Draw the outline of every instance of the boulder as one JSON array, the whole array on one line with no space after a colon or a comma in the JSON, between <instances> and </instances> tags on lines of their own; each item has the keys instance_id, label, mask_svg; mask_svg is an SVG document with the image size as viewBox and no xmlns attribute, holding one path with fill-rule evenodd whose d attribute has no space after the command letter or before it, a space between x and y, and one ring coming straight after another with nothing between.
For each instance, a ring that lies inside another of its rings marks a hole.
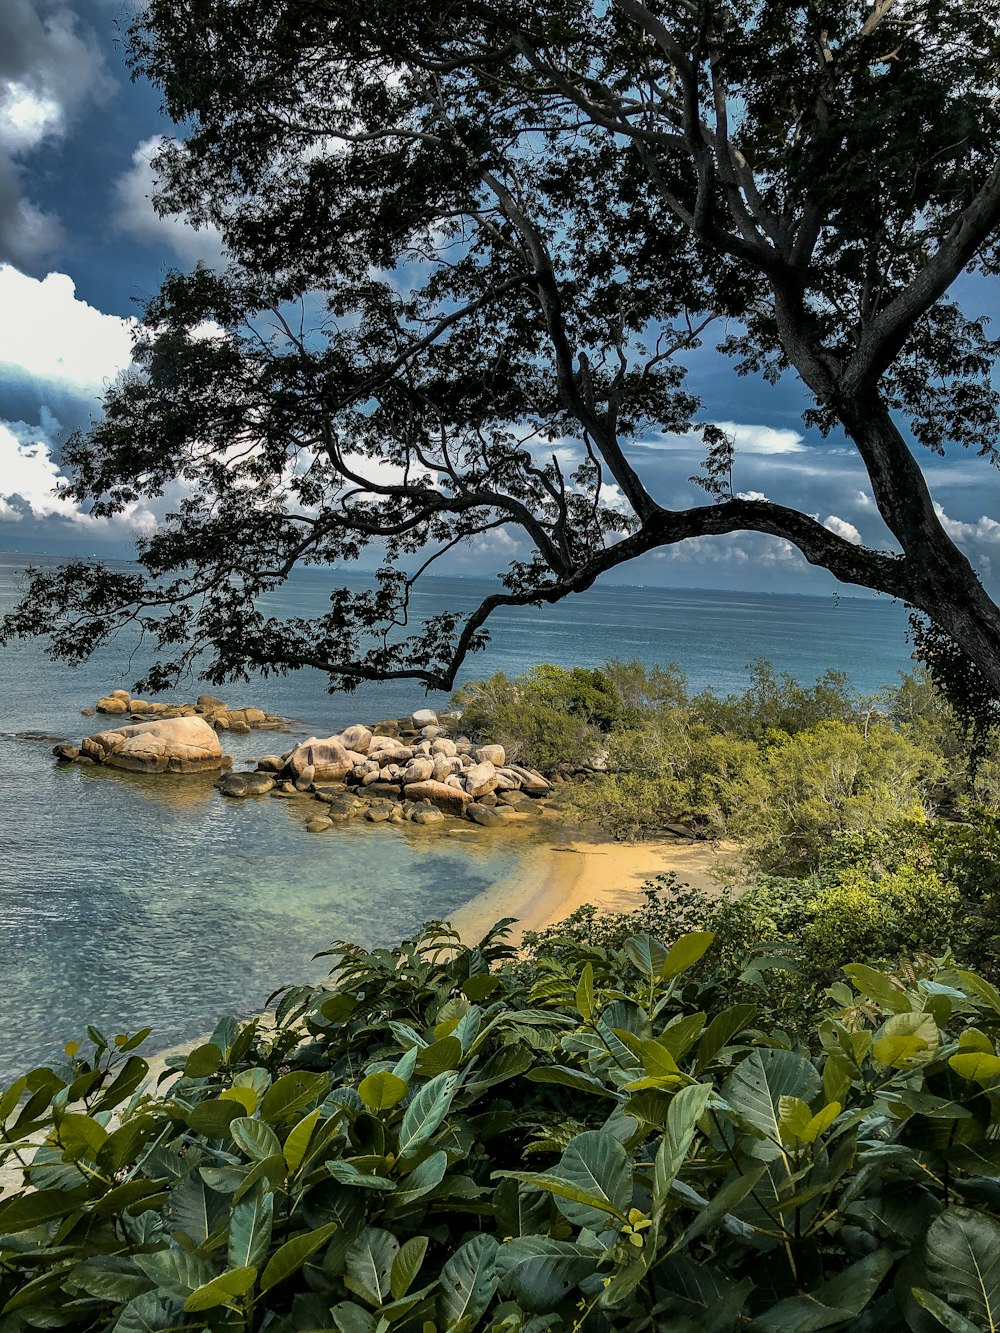
<instances>
[{"instance_id":1,"label":"boulder","mask_svg":"<svg viewBox=\"0 0 1000 1333\"><path fill-rule=\"evenodd\" d=\"M358 724L349 727L342 732L339 738L346 750L366 755L371 747L373 739L372 732L365 726Z\"/></svg>"},{"instance_id":2,"label":"boulder","mask_svg":"<svg viewBox=\"0 0 1000 1333\"><path fill-rule=\"evenodd\" d=\"M475 758L478 763L488 762L493 764L496 768L503 768L506 763L506 753L504 747L498 744L487 744L477 748L474 753Z\"/></svg>"},{"instance_id":3,"label":"boulder","mask_svg":"<svg viewBox=\"0 0 1000 1333\"><path fill-rule=\"evenodd\" d=\"M267 755L258 760L257 767L258 771L276 773L281 771L284 767L285 762L280 755Z\"/></svg>"},{"instance_id":4,"label":"boulder","mask_svg":"<svg viewBox=\"0 0 1000 1333\"><path fill-rule=\"evenodd\" d=\"M483 827L490 828L496 827L504 821L492 810L477 803L471 803L466 813L469 819Z\"/></svg>"},{"instance_id":5,"label":"boulder","mask_svg":"<svg viewBox=\"0 0 1000 1333\"><path fill-rule=\"evenodd\" d=\"M327 814L331 819L342 822L349 820L362 811L363 807L362 803L351 797L334 795L327 802Z\"/></svg>"},{"instance_id":6,"label":"boulder","mask_svg":"<svg viewBox=\"0 0 1000 1333\"><path fill-rule=\"evenodd\" d=\"M406 785L412 783L426 780L432 777L435 765L431 758L424 756L415 756L407 766L402 775L401 781Z\"/></svg>"},{"instance_id":7,"label":"boulder","mask_svg":"<svg viewBox=\"0 0 1000 1333\"><path fill-rule=\"evenodd\" d=\"M492 762L484 761L463 770L462 777L466 791L474 798L481 796L493 791L496 786L496 769Z\"/></svg>"},{"instance_id":8,"label":"boulder","mask_svg":"<svg viewBox=\"0 0 1000 1333\"><path fill-rule=\"evenodd\" d=\"M297 790L302 791L308 790L312 785L315 779L315 769L312 764L308 764L297 773L294 784Z\"/></svg>"},{"instance_id":9,"label":"boulder","mask_svg":"<svg viewBox=\"0 0 1000 1333\"><path fill-rule=\"evenodd\" d=\"M101 732L85 739L81 747L83 754L100 763L126 770L155 773L162 772L187 773L218 770L232 763L223 753L216 733L200 716L173 719L161 719Z\"/></svg>"},{"instance_id":10,"label":"boulder","mask_svg":"<svg viewBox=\"0 0 1000 1333\"><path fill-rule=\"evenodd\" d=\"M397 807L394 802L387 800L380 800L372 803L365 812L365 819L369 822L377 823L389 821Z\"/></svg>"},{"instance_id":11,"label":"boulder","mask_svg":"<svg viewBox=\"0 0 1000 1333\"><path fill-rule=\"evenodd\" d=\"M112 696L108 696L98 700L96 707L97 712L109 715L122 715L130 711L130 707L127 699L125 700Z\"/></svg>"},{"instance_id":12,"label":"boulder","mask_svg":"<svg viewBox=\"0 0 1000 1333\"><path fill-rule=\"evenodd\" d=\"M505 770L505 775L512 775L520 780L521 789L530 795L540 795L552 790L552 784L540 774L518 765L509 765Z\"/></svg>"},{"instance_id":13,"label":"boulder","mask_svg":"<svg viewBox=\"0 0 1000 1333\"><path fill-rule=\"evenodd\" d=\"M118 689L110 692L109 697L115 699L119 699L129 703L131 700L131 696L129 691L124 689Z\"/></svg>"},{"instance_id":14,"label":"boulder","mask_svg":"<svg viewBox=\"0 0 1000 1333\"><path fill-rule=\"evenodd\" d=\"M306 824L306 830L312 833L319 833L325 831L333 826L334 821L328 817L321 815L310 817Z\"/></svg>"},{"instance_id":15,"label":"boulder","mask_svg":"<svg viewBox=\"0 0 1000 1333\"><path fill-rule=\"evenodd\" d=\"M414 811L412 815L412 822L421 825L431 825L443 823L445 818L444 813L436 807L421 807Z\"/></svg>"},{"instance_id":16,"label":"boulder","mask_svg":"<svg viewBox=\"0 0 1000 1333\"><path fill-rule=\"evenodd\" d=\"M406 767L413 757L413 750L409 747L400 747L397 741L391 748L385 748L370 752L373 758L377 759L381 768L385 768L391 765Z\"/></svg>"},{"instance_id":17,"label":"boulder","mask_svg":"<svg viewBox=\"0 0 1000 1333\"><path fill-rule=\"evenodd\" d=\"M438 718L436 712L430 709L420 709L411 714L409 721L413 728L419 731L426 726L438 726Z\"/></svg>"},{"instance_id":18,"label":"boulder","mask_svg":"<svg viewBox=\"0 0 1000 1333\"><path fill-rule=\"evenodd\" d=\"M404 795L411 801L429 801L447 814L463 815L471 800L470 796L459 788L431 780L426 780L410 784L405 789Z\"/></svg>"},{"instance_id":19,"label":"boulder","mask_svg":"<svg viewBox=\"0 0 1000 1333\"><path fill-rule=\"evenodd\" d=\"M95 709L89 708L84 708L80 711L82 716L95 716Z\"/></svg>"},{"instance_id":20,"label":"boulder","mask_svg":"<svg viewBox=\"0 0 1000 1333\"><path fill-rule=\"evenodd\" d=\"M400 783L381 780L366 787L366 795L377 797L394 797L399 795L402 789Z\"/></svg>"},{"instance_id":21,"label":"boulder","mask_svg":"<svg viewBox=\"0 0 1000 1333\"><path fill-rule=\"evenodd\" d=\"M196 707L203 711L223 711L227 709L227 704L217 697L210 694L202 694L197 697L196 702Z\"/></svg>"},{"instance_id":22,"label":"boulder","mask_svg":"<svg viewBox=\"0 0 1000 1333\"><path fill-rule=\"evenodd\" d=\"M56 745L53 750L54 756L62 762L72 762L80 758L80 749L64 742Z\"/></svg>"},{"instance_id":23,"label":"boulder","mask_svg":"<svg viewBox=\"0 0 1000 1333\"><path fill-rule=\"evenodd\" d=\"M436 756L449 757L455 756L457 752L454 741L446 737L440 737L433 740L431 744L431 754Z\"/></svg>"},{"instance_id":24,"label":"boulder","mask_svg":"<svg viewBox=\"0 0 1000 1333\"><path fill-rule=\"evenodd\" d=\"M254 772L252 773L228 773L217 781L216 786L224 796L236 798L268 795L273 789L275 784L272 776L266 773Z\"/></svg>"},{"instance_id":25,"label":"boulder","mask_svg":"<svg viewBox=\"0 0 1000 1333\"><path fill-rule=\"evenodd\" d=\"M484 795L477 798L477 803L485 807L492 808L497 805L497 797L495 792L489 792Z\"/></svg>"},{"instance_id":26,"label":"boulder","mask_svg":"<svg viewBox=\"0 0 1000 1333\"><path fill-rule=\"evenodd\" d=\"M441 736L444 730L442 727L430 725L422 728L420 734L424 740L431 741Z\"/></svg>"},{"instance_id":27,"label":"boulder","mask_svg":"<svg viewBox=\"0 0 1000 1333\"><path fill-rule=\"evenodd\" d=\"M352 771L353 765L341 740L336 735L325 739L311 738L295 747L287 760L287 767L296 778L309 766L313 769L313 781L340 781Z\"/></svg>"},{"instance_id":28,"label":"boulder","mask_svg":"<svg viewBox=\"0 0 1000 1333\"><path fill-rule=\"evenodd\" d=\"M456 757L441 756L435 757L431 775L435 781L444 781L461 770L461 761Z\"/></svg>"}]
</instances>

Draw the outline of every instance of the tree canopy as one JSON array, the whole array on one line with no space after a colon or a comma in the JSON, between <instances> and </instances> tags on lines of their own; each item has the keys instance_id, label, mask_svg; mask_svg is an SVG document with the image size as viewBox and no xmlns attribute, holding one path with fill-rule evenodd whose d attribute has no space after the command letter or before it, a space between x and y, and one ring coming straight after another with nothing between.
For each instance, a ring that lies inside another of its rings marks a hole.
<instances>
[{"instance_id":1,"label":"tree canopy","mask_svg":"<svg viewBox=\"0 0 1000 1333\"><path fill-rule=\"evenodd\" d=\"M146 685L164 686L206 649L208 678L315 665L339 688L365 678L406 677L447 689L497 607L557 601L643 553L694 537L748 531L781 536L842 581L886 592L931 618L926 649L941 662L960 654L984 694L1000 695L1000 613L937 514L917 455L959 444L996 463L999 416L986 319L962 307L952 289L963 272L995 273L1000 216L999 3L958 0L530 0L379 0L150 0L129 31L133 72L155 83L180 133L159 155L159 208L220 229L230 258L227 270L170 274L146 310L132 369L108 391L103 418L66 448L70 496L107 515L180 479L186 495L173 517L139 542L139 565L127 574L80 563L37 573L2 633L48 633L54 653L77 660L126 622L138 623L162 649ZM861 457L888 533L885 551L858 546L792 507L732 493L732 444L685 385L684 355L711 336L742 373L796 374L808 392L807 424L846 435ZM532 553L499 572L499 588L473 612L407 627L412 583L443 553L501 527L520 531ZM671 509L649 492L630 449L646 433L695 431L705 435L704 502ZM368 552L382 565L373 591L332 590L329 612L316 619L270 617L258 603L301 563L342 563Z\"/></svg>"}]
</instances>

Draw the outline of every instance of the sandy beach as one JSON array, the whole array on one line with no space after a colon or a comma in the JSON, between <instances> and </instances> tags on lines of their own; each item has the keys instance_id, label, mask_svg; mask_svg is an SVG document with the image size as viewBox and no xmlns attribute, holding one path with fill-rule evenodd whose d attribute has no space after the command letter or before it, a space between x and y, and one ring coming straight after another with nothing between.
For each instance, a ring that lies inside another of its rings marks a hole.
<instances>
[{"instance_id":1,"label":"sandy beach","mask_svg":"<svg viewBox=\"0 0 1000 1333\"><path fill-rule=\"evenodd\" d=\"M635 909L642 904L642 886L657 875L675 871L680 881L702 890L716 889L715 871L737 850L733 844L691 843L675 839L626 843L580 839L544 841L526 850L517 872L452 913L452 922L466 943L474 943L499 919L506 916L518 918L511 937L516 941L527 931L537 931L558 922L586 903L603 910L621 912Z\"/></svg>"}]
</instances>

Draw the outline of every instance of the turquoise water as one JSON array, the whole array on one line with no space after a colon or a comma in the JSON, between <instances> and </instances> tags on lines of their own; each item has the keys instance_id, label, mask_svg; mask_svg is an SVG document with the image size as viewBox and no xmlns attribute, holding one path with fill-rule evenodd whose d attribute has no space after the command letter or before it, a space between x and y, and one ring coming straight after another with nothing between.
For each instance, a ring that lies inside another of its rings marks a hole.
<instances>
[{"instance_id":1,"label":"turquoise water","mask_svg":"<svg viewBox=\"0 0 1000 1333\"><path fill-rule=\"evenodd\" d=\"M206 777L148 777L55 764L47 742L14 739L13 733L32 729L74 739L97 727L79 713L109 689L130 685L142 667L133 644L121 642L76 671L48 662L36 644L16 645L0 651L0 1070L0 1077L55 1053L89 1021L116 1031L154 1025L158 1046L169 1045L204 1032L222 1011L254 1011L276 985L316 975L311 956L335 937L387 944L428 918L441 917L514 872L524 851L499 839L352 825L313 837L302 828L308 805L275 800L225 801ZM596 666L612 655L681 664L694 688L736 689L746 678L746 663L760 656L807 682L831 665L847 671L857 689L870 693L910 665L903 610L883 600L677 591L605 586L559 606L497 617L494 643L465 673L517 672L540 661ZM305 732L327 735L352 721L402 715L429 702L420 690L404 683L362 686L353 696L328 695L320 673L307 672L216 692L232 704L253 703L298 719ZM417 616L473 603L493 586L474 580L430 579L416 605ZM320 613L331 576L310 570L297 579L279 605L286 614ZM238 765L284 745L281 738L264 732L224 740ZM0 556L0 611L13 603L20 558Z\"/></svg>"}]
</instances>

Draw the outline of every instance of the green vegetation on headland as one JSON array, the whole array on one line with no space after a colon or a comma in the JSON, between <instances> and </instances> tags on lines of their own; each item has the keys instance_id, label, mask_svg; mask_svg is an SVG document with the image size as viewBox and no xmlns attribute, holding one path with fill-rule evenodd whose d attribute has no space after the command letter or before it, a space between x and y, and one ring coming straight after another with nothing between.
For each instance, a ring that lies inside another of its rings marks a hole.
<instances>
[{"instance_id":1,"label":"green vegetation on headland","mask_svg":"<svg viewBox=\"0 0 1000 1333\"><path fill-rule=\"evenodd\" d=\"M224 1019L207 1042L174 1060L158 1091L144 1091L143 1034L68 1046L65 1062L32 1071L0 1093L0 1166L21 1169L30 1190L0 1197L0 1330L338 1330L342 1333L559 1333L761 1333L828 1329L964 1333L1000 1326L1000 834L990 753L970 773L959 728L921 675L862 706L833 673L806 689L760 665L743 696L689 695L679 674L613 663L598 672L542 668L515 682L499 677L463 691L464 724L552 772L588 774L559 788L568 809L599 815L630 781L659 818L744 838L747 851L734 884L708 895L661 877L634 912L601 914L587 907L511 949L502 924L472 947L438 924L394 950L333 946L330 983L279 992L275 1026Z\"/></svg>"}]
</instances>

